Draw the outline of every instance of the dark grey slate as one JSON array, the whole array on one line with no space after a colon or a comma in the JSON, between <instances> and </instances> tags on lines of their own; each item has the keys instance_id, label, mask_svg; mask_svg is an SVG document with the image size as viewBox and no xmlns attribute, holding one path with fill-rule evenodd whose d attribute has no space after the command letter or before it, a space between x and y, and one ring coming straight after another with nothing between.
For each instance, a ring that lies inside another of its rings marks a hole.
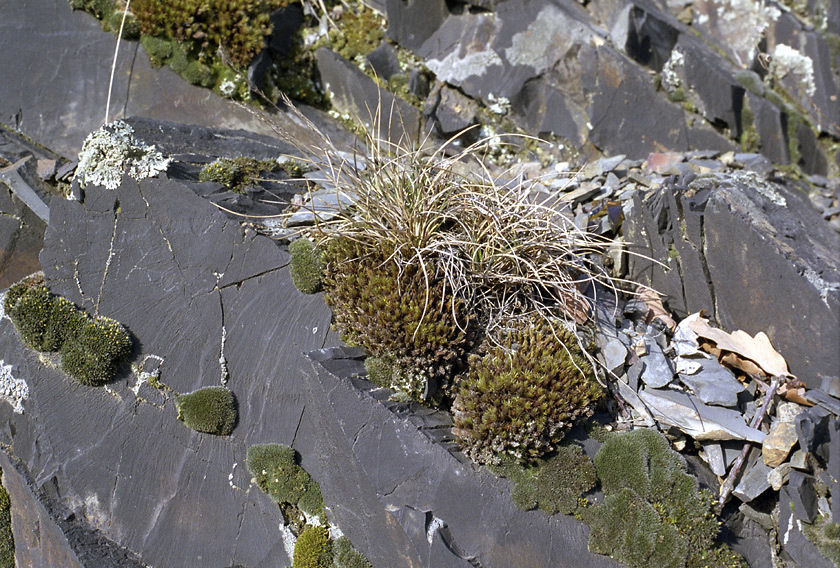
<instances>
[{"instance_id":1,"label":"dark grey slate","mask_svg":"<svg viewBox=\"0 0 840 568\"><path fill-rule=\"evenodd\" d=\"M752 461L751 465L746 466L740 478L738 483L731 494L744 502L749 502L753 500L770 488L767 476L771 470L763 462L760 458ZM756 451L752 453L756 456Z\"/></svg>"},{"instance_id":2,"label":"dark grey slate","mask_svg":"<svg viewBox=\"0 0 840 568\"><path fill-rule=\"evenodd\" d=\"M835 565L820 553L816 546L808 540L800 528L796 515L792 509L797 505L791 498L788 487L782 487L779 498L779 513L778 522L779 540L783 545L781 557L788 561L792 561L798 566L812 568L831 568Z\"/></svg>"},{"instance_id":3,"label":"dark grey slate","mask_svg":"<svg viewBox=\"0 0 840 568\"><path fill-rule=\"evenodd\" d=\"M400 63L396 51L392 45L386 41L382 41L378 47L366 56L366 66L378 76L387 81L395 74L401 73Z\"/></svg>"},{"instance_id":4,"label":"dark grey slate","mask_svg":"<svg viewBox=\"0 0 840 568\"><path fill-rule=\"evenodd\" d=\"M671 56L671 52L679 36L679 32L657 11L642 8L635 5L627 11L626 37L620 39L613 33L612 40L623 39L617 46L622 48L630 58L642 65L659 72Z\"/></svg>"},{"instance_id":5,"label":"dark grey slate","mask_svg":"<svg viewBox=\"0 0 840 568\"><path fill-rule=\"evenodd\" d=\"M417 50L439 28L449 14L448 8L445 0L385 0L386 11L388 18L388 37L392 40L411 50Z\"/></svg>"},{"instance_id":6,"label":"dark grey slate","mask_svg":"<svg viewBox=\"0 0 840 568\"><path fill-rule=\"evenodd\" d=\"M440 99L437 105L434 113L441 131L444 135L449 134L454 134L463 130L474 124L478 108L478 104L473 100L454 89L444 86L440 91Z\"/></svg>"},{"instance_id":7,"label":"dark grey slate","mask_svg":"<svg viewBox=\"0 0 840 568\"><path fill-rule=\"evenodd\" d=\"M102 31L100 23L86 12L71 10L70 4L63 0L34 0L4 6L0 29L6 48L5 57L0 60L0 75L6 78L0 85L0 122L15 126L36 141L43 143L67 158L75 158L85 137L104 123L109 79L116 41L114 34ZM127 116L147 116L159 119L227 128L246 128L251 131L270 135L274 132L251 110L242 109L234 103L211 94L205 89L190 85L168 68L153 68L139 42L121 42L112 96L110 120ZM302 133L303 129L281 115L276 117L290 132Z\"/></svg>"},{"instance_id":8,"label":"dark grey slate","mask_svg":"<svg viewBox=\"0 0 840 568\"><path fill-rule=\"evenodd\" d=\"M646 385L652 388L660 388L669 384L674 379L674 371L670 361L664 354L661 346L652 338L646 337L645 344L648 350L648 354L640 357L645 365L640 378Z\"/></svg>"},{"instance_id":9,"label":"dark grey slate","mask_svg":"<svg viewBox=\"0 0 840 568\"><path fill-rule=\"evenodd\" d=\"M812 454L819 455L824 459L828 457L829 427L832 417L828 411L819 406L814 406L803 411L797 415L795 422L798 439L800 448Z\"/></svg>"},{"instance_id":10,"label":"dark grey slate","mask_svg":"<svg viewBox=\"0 0 840 568\"><path fill-rule=\"evenodd\" d=\"M817 502L817 495L814 484L815 480L813 476L805 474L799 471L793 470L790 474L787 487L787 492L793 504L793 513L796 518L807 523L812 523L815 519L818 513Z\"/></svg>"},{"instance_id":11,"label":"dark grey slate","mask_svg":"<svg viewBox=\"0 0 840 568\"><path fill-rule=\"evenodd\" d=\"M699 359L695 361L702 367L697 373L689 375L679 374L680 381L691 389L704 403L732 407L736 407L738 402L738 393L744 391L744 387L727 368L723 367L716 359Z\"/></svg>"},{"instance_id":12,"label":"dark grey slate","mask_svg":"<svg viewBox=\"0 0 840 568\"><path fill-rule=\"evenodd\" d=\"M790 163L790 155L786 137L786 116L781 109L766 99L747 92L747 97L749 108L753 115L754 126L759 137L761 145L761 153L774 163L785 164Z\"/></svg>"},{"instance_id":13,"label":"dark grey slate","mask_svg":"<svg viewBox=\"0 0 840 568\"><path fill-rule=\"evenodd\" d=\"M544 566L618 566L613 560L587 552L588 528L571 517L545 515L536 511L522 512L511 502L509 482L461 460L424 434L404 415L397 414L364 392L357 390L350 381L326 371L320 363L314 361L309 383L315 396L323 399L317 408L323 413L324 433L334 457L341 457L341 467L323 472L325 486L352 484L357 499L355 512L344 501L332 509L354 543L361 534L377 534L377 542L362 547L376 566L464 566L467 559L475 566L516 567L525 565ZM422 529L443 524L429 539ZM374 524L371 528L361 527L360 519ZM362 510L369 511L364 518L359 515Z\"/></svg>"},{"instance_id":14,"label":"dark grey slate","mask_svg":"<svg viewBox=\"0 0 840 568\"><path fill-rule=\"evenodd\" d=\"M379 88L375 82L354 65L335 52L325 48L319 48L316 53L321 78L326 90L332 93L332 103L339 111L356 117L368 127L373 128L376 120L380 121L374 134L396 142L405 137L416 142L420 131L420 111L405 101ZM381 110L377 116L377 109Z\"/></svg>"}]
</instances>

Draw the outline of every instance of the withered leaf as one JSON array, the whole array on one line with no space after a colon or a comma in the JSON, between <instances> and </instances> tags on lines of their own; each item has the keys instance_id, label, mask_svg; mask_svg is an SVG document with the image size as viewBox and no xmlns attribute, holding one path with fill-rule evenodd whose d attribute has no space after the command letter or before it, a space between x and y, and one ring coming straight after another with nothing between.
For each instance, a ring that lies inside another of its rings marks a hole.
<instances>
[{"instance_id":1,"label":"withered leaf","mask_svg":"<svg viewBox=\"0 0 840 568\"><path fill-rule=\"evenodd\" d=\"M708 321L702 318L698 318L689 324L691 329L701 337L713 341L720 350L734 353L757 364L769 376L790 376L786 362L782 355L775 350L766 334L762 332L757 333L754 338L742 330L737 330L731 334L719 329L714 328L709 325Z\"/></svg>"}]
</instances>

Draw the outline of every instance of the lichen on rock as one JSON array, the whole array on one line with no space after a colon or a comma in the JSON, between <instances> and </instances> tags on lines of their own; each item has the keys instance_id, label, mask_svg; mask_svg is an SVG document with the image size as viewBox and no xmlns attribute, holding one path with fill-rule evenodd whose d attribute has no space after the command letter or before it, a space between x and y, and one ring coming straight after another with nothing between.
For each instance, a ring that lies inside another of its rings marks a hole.
<instances>
[{"instance_id":1,"label":"lichen on rock","mask_svg":"<svg viewBox=\"0 0 840 568\"><path fill-rule=\"evenodd\" d=\"M76 170L75 177L83 187L89 184L101 185L112 191L118 187L125 173L135 179L139 180L154 176L166 170L171 162L170 158L164 156L154 146L135 139L133 135L134 129L124 121L118 120L104 125L99 129L88 135L83 144Z\"/></svg>"}]
</instances>

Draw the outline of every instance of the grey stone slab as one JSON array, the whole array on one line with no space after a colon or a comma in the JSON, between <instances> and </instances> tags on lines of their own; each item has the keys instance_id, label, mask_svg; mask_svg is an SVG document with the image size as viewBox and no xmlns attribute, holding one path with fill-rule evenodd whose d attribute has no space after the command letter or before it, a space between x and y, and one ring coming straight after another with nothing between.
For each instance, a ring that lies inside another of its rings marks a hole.
<instances>
[{"instance_id":1,"label":"grey stone slab","mask_svg":"<svg viewBox=\"0 0 840 568\"><path fill-rule=\"evenodd\" d=\"M0 87L0 122L18 124L21 131L36 141L44 143L66 158L73 158L80 150L84 137L103 124L110 72L116 42L114 34L102 31L100 23L84 11L72 11L69 3L59 0L36 0L4 6L0 32L8 49L0 65L0 74L8 78ZM250 111L200 88L190 85L168 68L153 68L139 42L123 42L120 47L111 103L112 120L120 116L139 116L232 129L242 128L272 136L274 131ZM305 139L312 135L281 115L273 117L288 130Z\"/></svg>"},{"instance_id":2,"label":"grey stone slab","mask_svg":"<svg viewBox=\"0 0 840 568\"><path fill-rule=\"evenodd\" d=\"M645 365L640 377L641 381L651 388L659 388L664 387L670 383L674 377L674 371L671 362L665 355L660 345L652 338L646 335L645 344L648 349L648 354L640 357Z\"/></svg>"},{"instance_id":3,"label":"grey stone slab","mask_svg":"<svg viewBox=\"0 0 840 568\"><path fill-rule=\"evenodd\" d=\"M792 561L798 566L812 568L831 568L835 564L822 555L814 544L803 534L794 512L795 502L791 498L787 486L780 491L778 525L779 539L783 548L780 556L788 561Z\"/></svg>"},{"instance_id":4,"label":"grey stone slab","mask_svg":"<svg viewBox=\"0 0 840 568\"><path fill-rule=\"evenodd\" d=\"M388 37L408 49L417 50L430 37L437 31L449 14L445 0L384 0L388 18Z\"/></svg>"},{"instance_id":5,"label":"grey stone slab","mask_svg":"<svg viewBox=\"0 0 840 568\"><path fill-rule=\"evenodd\" d=\"M369 517L375 524L390 518L387 530L380 533L375 547L363 548L375 565L392 566L410 565L411 560L418 566L462 566L465 559L482 566L560 565L591 566L615 566L610 559L586 551L587 528L573 518L520 511L511 502L509 484L488 472L463 463L446 449L434 443L407 419L400 417L364 392L360 392L347 380L328 373L315 362L311 378L312 390L325 398L327 405L319 406L329 418L326 422L340 425L331 442L348 456L339 468L325 473L328 491L332 480L346 486L346 479L355 481L354 491L364 503L358 508L370 510ZM420 527L429 527L435 518L444 523L448 536L440 529L433 531L431 542L423 538ZM352 513L343 506L335 513L340 520ZM360 530L358 523L346 522L351 530ZM360 492L373 491L373 496L362 496ZM438 533L444 542L436 544Z\"/></svg>"},{"instance_id":6,"label":"grey stone slab","mask_svg":"<svg viewBox=\"0 0 840 568\"><path fill-rule=\"evenodd\" d=\"M378 87L376 83L353 64L338 54L326 48L319 48L316 53L321 79L326 90L332 94L331 102L335 109L355 117L372 130L375 135L397 142L404 137L417 142L420 130L420 111L405 101ZM377 112L381 107L379 122L375 123Z\"/></svg>"},{"instance_id":7,"label":"grey stone slab","mask_svg":"<svg viewBox=\"0 0 840 568\"><path fill-rule=\"evenodd\" d=\"M693 360L702 367L696 374L679 374L680 381L691 389L704 403L730 407L736 407L738 402L738 393L743 392L745 388L735 377L731 372L714 359L699 359Z\"/></svg>"},{"instance_id":8,"label":"grey stone slab","mask_svg":"<svg viewBox=\"0 0 840 568\"><path fill-rule=\"evenodd\" d=\"M768 480L768 475L771 470L759 459L746 466L738 483L731 494L744 502L749 502L753 500L770 488L770 484Z\"/></svg>"},{"instance_id":9,"label":"grey stone slab","mask_svg":"<svg viewBox=\"0 0 840 568\"><path fill-rule=\"evenodd\" d=\"M696 440L700 441L713 440L747 440L759 443L764 440L764 433L748 426L739 412L715 406L710 406L703 403L696 397L674 390L646 388L640 391L639 395L657 421L678 428Z\"/></svg>"}]
</instances>

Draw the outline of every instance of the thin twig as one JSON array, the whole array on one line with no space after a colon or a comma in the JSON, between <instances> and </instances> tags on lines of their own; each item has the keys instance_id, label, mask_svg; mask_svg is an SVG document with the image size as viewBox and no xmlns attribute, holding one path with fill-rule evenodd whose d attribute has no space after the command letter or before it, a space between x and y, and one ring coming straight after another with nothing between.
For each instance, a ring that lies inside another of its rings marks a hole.
<instances>
[{"instance_id":1,"label":"thin twig","mask_svg":"<svg viewBox=\"0 0 840 568\"><path fill-rule=\"evenodd\" d=\"M117 41L111 71L106 105L105 124L109 123L110 105L113 85L116 65L118 57L120 42L123 34L124 26L130 4L130 0L127 0L126 4L117 38Z\"/></svg>"},{"instance_id":2,"label":"thin twig","mask_svg":"<svg viewBox=\"0 0 840 568\"><path fill-rule=\"evenodd\" d=\"M732 467L724 483L721 487L718 505L718 514L722 510L732 491L734 490L735 484L741 469L746 460L748 454L752 447L750 443L746 442L741 452ZM750 427L756 429L761 423L769 408L775 393L783 381L785 377L781 376L774 376L764 398L762 405L751 422Z\"/></svg>"}]
</instances>

